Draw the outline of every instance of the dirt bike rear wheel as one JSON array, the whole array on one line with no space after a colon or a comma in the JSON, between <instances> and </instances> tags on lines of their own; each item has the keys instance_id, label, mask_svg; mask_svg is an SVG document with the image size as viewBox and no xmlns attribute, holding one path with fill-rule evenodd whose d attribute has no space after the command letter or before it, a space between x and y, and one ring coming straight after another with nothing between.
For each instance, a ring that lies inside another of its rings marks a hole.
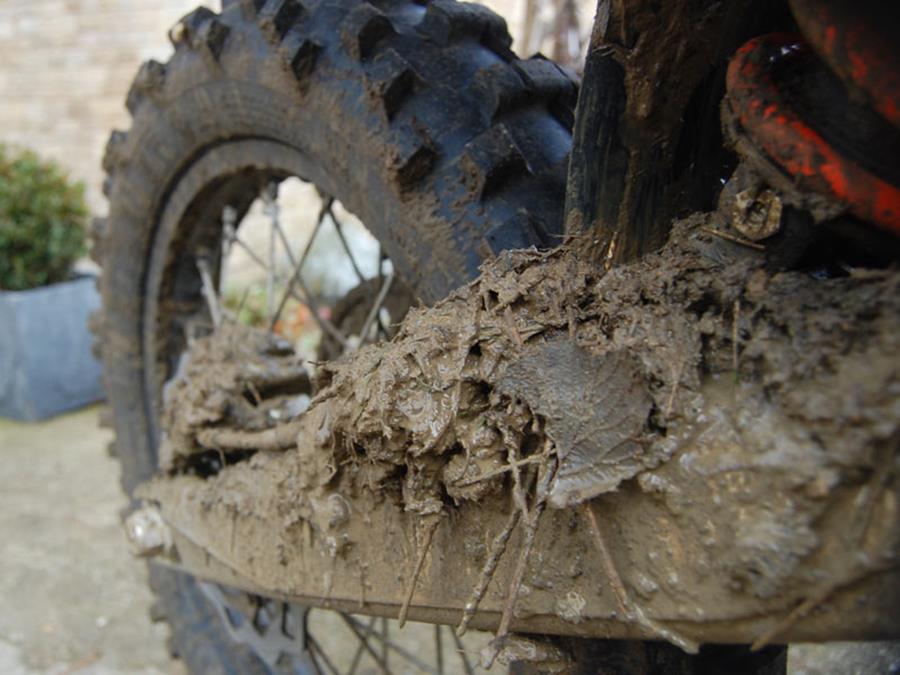
<instances>
[{"instance_id":1,"label":"dirt bike rear wheel","mask_svg":"<svg viewBox=\"0 0 900 675\"><path fill-rule=\"evenodd\" d=\"M227 205L242 217L264 186L297 175L341 201L367 225L416 295L429 304L476 275L481 260L506 248L554 245L562 229L562 208L575 84L553 64L542 59L515 60L503 20L481 7L440 0L423 5L411 2L300 2L296 0L225 0L221 14L200 7L182 20L169 33L176 50L168 64L148 62L141 69L126 101L134 120L130 131L112 133L104 160L110 215L96 225L94 253L105 269L100 283L104 310L95 327L104 364L104 382L112 409L124 488L129 492L157 471L161 391L185 348L184 323L206 311L198 261L218 247L222 237L221 213ZM174 649L194 672L270 672L253 651L231 640L216 611L192 578L151 566L151 580L173 629Z\"/></svg>"}]
</instances>

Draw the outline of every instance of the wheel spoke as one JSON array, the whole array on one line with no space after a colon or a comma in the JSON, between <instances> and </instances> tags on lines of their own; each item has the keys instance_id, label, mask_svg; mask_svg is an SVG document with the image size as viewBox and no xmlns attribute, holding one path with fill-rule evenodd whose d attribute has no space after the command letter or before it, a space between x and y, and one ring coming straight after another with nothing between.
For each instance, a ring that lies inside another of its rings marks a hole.
<instances>
[{"instance_id":1,"label":"wheel spoke","mask_svg":"<svg viewBox=\"0 0 900 675\"><path fill-rule=\"evenodd\" d=\"M269 261L267 268L266 290L267 315L273 318L275 305L274 296L275 292L276 244L276 229L280 231L279 216L279 208L277 199L278 191L278 184L272 181L263 190L262 197L265 205L264 212L270 218L268 255Z\"/></svg>"},{"instance_id":2,"label":"wheel spoke","mask_svg":"<svg viewBox=\"0 0 900 675\"><path fill-rule=\"evenodd\" d=\"M388 640L389 642L389 626L387 618L383 617L381 621L382 650L382 657L386 665L389 663Z\"/></svg>"},{"instance_id":3,"label":"wheel spoke","mask_svg":"<svg viewBox=\"0 0 900 675\"><path fill-rule=\"evenodd\" d=\"M223 208L221 220L222 220L223 235L221 247L221 260L227 260L233 246L236 235L238 211L232 206L228 205ZM225 266L223 265L220 271L220 287L222 286Z\"/></svg>"},{"instance_id":4,"label":"wheel spoke","mask_svg":"<svg viewBox=\"0 0 900 675\"><path fill-rule=\"evenodd\" d=\"M316 224L312 233L306 244L299 260L295 262L289 245L283 240L293 270L288 280L288 284L283 294L270 326L271 331L277 322L289 297L293 294L293 288L296 278L299 277L303 266L320 231L329 207L333 199L329 197L324 200L318 214Z\"/></svg>"},{"instance_id":5,"label":"wheel spoke","mask_svg":"<svg viewBox=\"0 0 900 675\"><path fill-rule=\"evenodd\" d=\"M324 663L328 670L333 675L340 675L340 672L334 665L328 657L323 649L311 634L307 634L307 640L311 654L314 650L319 657L314 656L312 660L315 662L320 658Z\"/></svg>"},{"instance_id":6,"label":"wheel spoke","mask_svg":"<svg viewBox=\"0 0 900 675\"><path fill-rule=\"evenodd\" d=\"M288 252L289 259L294 267L294 272L289 282L288 293L290 292L294 282L299 285L305 298L300 301L308 306L313 317L317 322L321 329L342 345L345 349L349 346L347 340L343 335L331 322L320 314L318 303L313 299L313 295L304 280L300 272L300 264L296 264L290 251L287 237L279 224L276 229L284 247ZM273 317L270 329L274 329L275 322L283 309L285 299L283 299L278 311Z\"/></svg>"},{"instance_id":7,"label":"wheel spoke","mask_svg":"<svg viewBox=\"0 0 900 675\"><path fill-rule=\"evenodd\" d=\"M444 675L444 668L443 647L441 637L441 625L435 623L434 629L434 633L436 656L436 664L439 675Z\"/></svg>"},{"instance_id":8,"label":"wheel spoke","mask_svg":"<svg viewBox=\"0 0 900 675\"><path fill-rule=\"evenodd\" d=\"M346 624L356 636L367 653L371 656L378 666L383 675L392 675L388 667L378 653L372 647L364 635L362 635L359 629L358 624L345 614L339 614Z\"/></svg>"},{"instance_id":9,"label":"wheel spoke","mask_svg":"<svg viewBox=\"0 0 900 675\"><path fill-rule=\"evenodd\" d=\"M365 650L363 644L360 643L355 654L348 672L347 675L355 675L358 665ZM371 617L367 627L367 630L371 631L375 624L377 617Z\"/></svg>"},{"instance_id":10,"label":"wheel spoke","mask_svg":"<svg viewBox=\"0 0 900 675\"><path fill-rule=\"evenodd\" d=\"M248 256L251 260L264 270L268 269L264 260L258 256L254 250L248 245L235 233L231 238L231 244L239 246Z\"/></svg>"},{"instance_id":11,"label":"wheel spoke","mask_svg":"<svg viewBox=\"0 0 900 675\"><path fill-rule=\"evenodd\" d=\"M342 224L338 219L335 214L332 207L334 205L329 205L328 214L331 219L343 248L348 257L355 272L361 284L365 279L356 261L345 235Z\"/></svg>"},{"instance_id":12,"label":"wheel spoke","mask_svg":"<svg viewBox=\"0 0 900 675\"><path fill-rule=\"evenodd\" d=\"M352 623L358 633L362 636L375 639L383 643L391 650L425 672L438 675L436 670L413 654L389 639L384 638L373 628L368 628L352 618L344 616L345 620Z\"/></svg>"},{"instance_id":13,"label":"wheel spoke","mask_svg":"<svg viewBox=\"0 0 900 675\"><path fill-rule=\"evenodd\" d=\"M360 344L364 344L368 339L369 330L376 319L384 303L394 279L394 274L392 271L384 280L374 303L366 319L360 334Z\"/></svg>"},{"instance_id":14,"label":"wheel spoke","mask_svg":"<svg viewBox=\"0 0 900 675\"><path fill-rule=\"evenodd\" d=\"M469 661L460 638L457 634L456 631L451 628L449 631L454 641L460 660L467 675L474 675L474 670Z\"/></svg>"},{"instance_id":15,"label":"wheel spoke","mask_svg":"<svg viewBox=\"0 0 900 675\"><path fill-rule=\"evenodd\" d=\"M251 247L238 236L234 235L231 240L233 244L241 248L255 264L268 273L268 267L265 262L253 251ZM302 304L309 305L306 299L297 293L293 286L289 283L279 304L279 309L276 311L275 320L271 323L272 327L277 320L278 316L289 298L292 297Z\"/></svg>"},{"instance_id":16,"label":"wheel spoke","mask_svg":"<svg viewBox=\"0 0 900 675\"><path fill-rule=\"evenodd\" d=\"M377 269L378 285L381 286L383 279L383 268L384 254L382 245L379 240L378 244L377 257L378 255L376 269Z\"/></svg>"},{"instance_id":17,"label":"wheel spoke","mask_svg":"<svg viewBox=\"0 0 900 675\"><path fill-rule=\"evenodd\" d=\"M201 278L203 295L209 310L214 327L219 327L221 323L221 308L212 277L208 260L204 257L200 257L195 261Z\"/></svg>"},{"instance_id":18,"label":"wheel spoke","mask_svg":"<svg viewBox=\"0 0 900 675\"><path fill-rule=\"evenodd\" d=\"M312 294L301 277L298 277L297 280L306 298L304 302L310 309L312 315L323 331L327 333L334 339L339 342L344 349L348 348L348 342L345 336L326 318L320 314L318 305L313 299Z\"/></svg>"}]
</instances>

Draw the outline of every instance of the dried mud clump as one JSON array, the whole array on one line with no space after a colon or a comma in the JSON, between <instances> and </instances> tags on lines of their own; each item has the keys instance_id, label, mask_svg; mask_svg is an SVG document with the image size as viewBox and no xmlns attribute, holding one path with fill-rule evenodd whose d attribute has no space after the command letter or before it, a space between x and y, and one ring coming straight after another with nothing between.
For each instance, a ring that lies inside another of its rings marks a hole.
<instances>
[{"instance_id":1,"label":"dried mud clump","mask_svg":"<svg viewBox=\"0 0 900 675\"><path fill-rule=\"evenodd\" d=\"M897 556L897 463L900 432L900 271L861 272L825 281L800 272L769 274L760 253L715 237L698 217L678 224L667 247L637 263L603 273L577 253L578 242L550 252L507 252L486 265L481 276L431 309L413 309L392 341L364 348L318 370L318 391L308 411L288 421L261 421L246 395L246 382L258 375L261 338L237 325L197 343L212 359L194 358L170 391L167 422L175 453L254 448L268 451L250 461L252 471L271 473L279 489L255 505L257 516L269 508L289 527L302 520L336 551L354 543L340 540L344 499L394 500L406 513L427 517L454 511L455 506L510 495L530 529L542 503L561 509L605 495L609 518L620 520L618 556L627 556L632 585L648 597L673 597L680 607L707 607L707 613L681 617L697 621L722 618L762 611L765 601L826 579L842 583L894 563ZM236 465L222 472L214 499L228 500L228 491L254 478ZM272 377L300 377L287 354ZM702 603L706 587L712 594L733 593L734 602ZM212 362L232 364L233 370L214 372ZM535 490L530 507L521 496ZM690 568L689 577L671 573Z\"/></svg>"},{"instance_id":2,"label":"dried mud clump","mask_svg":"<svg viewBox=\"0 0 900 675\"><path fill-rule=\"evenodd\" d=\"M323 389L312 405L324 411L315 444L334 453L337 463L350 458L373 488L389 478L403 480L407 509L424 513L438 509L442 492L454 499L476 498L501 485L500 473L513 447L522 461L551 447L560 461L550 492L550 503L560 508L615 489L621 483L673 456L684 430L698 431L698 415L713 412L721 392L740 426L756 427L756 435L742 439L750 455L766 456L815 482L810 490L827 490L827 464L872 465L874 448L896 435L900 418L898 333L890 328L898 323L900 274L888 273L822 281L800 273L768 275L760 255L711 237L693 223L682 223L663 252L602 276L570 250L509 252L485 267L481 277L434 308L413 311L392 343L364 349L320 374ZM769 425L792 420L791 432L803 425L811 457L787 459L793 440Z\"/></svg>"},{"instance_id":3,"label":"dried mud clump","mask_svg":"<svg viewBox=\"0 0 900 675\"><path fill-rule=\"evenodd\" d=\"M161 469L168 470L187 467L191 458L218 446L216 430L240 430L254 432L273 430L281 423L297 416L308 408L310 387L309 373L287 342L269 333L226 322L210 337L199 338L182 356L176 374L164 387L162 425L165 435L160 452ZM231 447L227 449L256 450L252 444L244 448ZM286 438L284 448L293 444L293 438Z\"/></svg>"}]
</instances>

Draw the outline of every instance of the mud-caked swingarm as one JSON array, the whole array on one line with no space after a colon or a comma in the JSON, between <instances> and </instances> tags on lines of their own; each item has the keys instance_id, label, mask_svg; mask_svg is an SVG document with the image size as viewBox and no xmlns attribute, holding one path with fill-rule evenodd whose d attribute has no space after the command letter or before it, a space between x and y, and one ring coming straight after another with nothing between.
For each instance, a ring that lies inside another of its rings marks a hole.
<instances>
[{"instance_id":1,"label":"mud-caked swingarm","mask_svg":"<svg viewBox=\"0 0 900 675\"><path fill-rule=\"evenodd\" d=\"M166 392L164 471L137 491L145 505L128 523L137 549L203 578L308 605L499 631L669 640L691 651L701 642L756 643L898 637L898 580L897 383L900 379L900 273L890 272L847 278L828 286L801 273L768 274L761 253L710 234L704 218L679 223L668 246L636 263L600 275L575 248L505 254L487 266L479 279L433 308L414 311L392 342L367 347L315 373L321 389L306 412L289 420L271 413L295 395L284 383L310 381L304 367L273 337L227 322L211 336L198 340Z\"/></svg>"}]
</instances>

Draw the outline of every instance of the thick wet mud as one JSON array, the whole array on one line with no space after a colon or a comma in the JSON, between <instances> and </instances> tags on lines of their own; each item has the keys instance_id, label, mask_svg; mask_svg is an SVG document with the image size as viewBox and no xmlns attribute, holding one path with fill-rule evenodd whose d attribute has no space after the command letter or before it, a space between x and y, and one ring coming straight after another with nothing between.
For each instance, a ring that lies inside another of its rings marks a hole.
<instances>
[{"instance_id":1,"label":"thick wet mud","mask_svg":"<svg viewBox=\"0 0 900 675\"><path fill-rule=\"evenodd\" d=\"M505 254L486 265L480 278L431 309L413 309L394 339L318 367L317 394L305 414L289 413L306 370L285 350L249 329L233 326L198 342L166 396L171 475L142 490L148 499L181 505L170 513L194 541L263 587L299 592L289 573L291 555L310 550L384 582L383 587L415 588L420 571L438 564L425 555L437 528L435 547L455 548L465 563L440 553L446 583L423 582L451 606L478 606L495 572L510 590L487 602L507 626L521 616L550 614L574 628L583 621L625 618L641 630L690 646L692 640L745 634L764 642L786 635L861 637L892 634L899 626L884 611L900 600L897 580L900 423L900 271L860 271L829 280L798 272L770 274L761 253L713 235L704 217L679 223L668 246L638 263L602 273L578 255L579 240L552 252L519 251ZM395 578L370 557L400 526L409 547L396 557L418 563ZM272 555L253 548L252 524L277 523L282 572ZM191 457L219 452L227 466L191 477ZM197 525L218 509L233 525L211 533ZM226 453L254 450L256 455L230 464ZM839 614L853 607L854 625L841 625ZM500 562L513 530L514 558ZM661 627L656 620L671 621L688 639ZM340 585L337 572L324 588L327 594ZM467 523L483 510L481 528Z\"/></svg>"}]
</instances>

